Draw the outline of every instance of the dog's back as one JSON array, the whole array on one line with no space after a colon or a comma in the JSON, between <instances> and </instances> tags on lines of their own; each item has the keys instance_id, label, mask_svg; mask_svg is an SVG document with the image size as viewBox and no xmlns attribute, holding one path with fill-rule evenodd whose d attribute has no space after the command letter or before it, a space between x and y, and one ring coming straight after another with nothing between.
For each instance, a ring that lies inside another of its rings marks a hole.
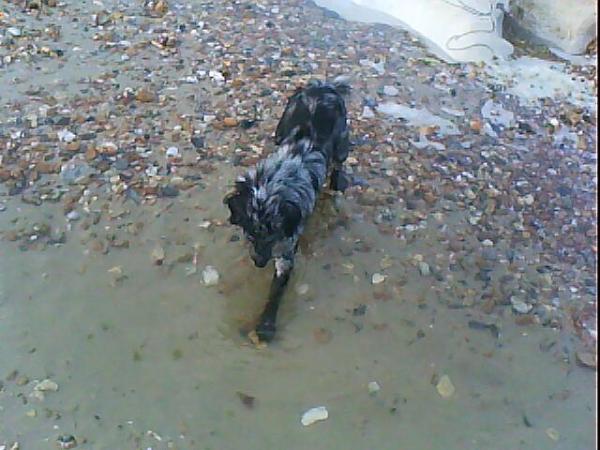
<instances>
[{"instance_id":1,"label":"dog's back","mask_svg":"<svg viewBox=\"0 0 600 450\"><path fill-rule=\"evenodd\" d=\"M350 88L348 84L341 80L337 80L331 83L325 83L318 81L311 82L304 88L299 90L289 99L282 117L277 127L275 138L278 145L294 136L310 138L320 150L325 152L328 164L332 160L341 162L346 159L348 151L347 113L343 96L348 93Z\"/></svg>"}]
</instances>

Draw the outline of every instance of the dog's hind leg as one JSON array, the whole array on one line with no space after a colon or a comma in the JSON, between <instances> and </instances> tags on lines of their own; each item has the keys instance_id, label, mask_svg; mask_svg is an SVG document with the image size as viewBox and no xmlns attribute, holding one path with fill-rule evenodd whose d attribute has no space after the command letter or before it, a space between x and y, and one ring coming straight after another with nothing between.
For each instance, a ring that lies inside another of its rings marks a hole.
<instances>
[{"instance_id":1,"label":"dog's hind leg","mask_svg":"<svg viewBox=\"0 0 600 450\"><path fill-rule=\"evenodd\" d=\"M255 330L260 341L268 342L272 340L276 331L276 318L280 302L285 290L285 288L288 283L293 267L293 260L289 259L279 258L275 260L275 273L271 284L268 301L261 315Z\"/></svg>"},{"instance_id":2,"label":"dog's hind leg","mask_svg":"<svg viewBox=\"0 0 600 450\"><path fill-rule=\"evenodd\" d=\"M343 169L343 164L349 153L349 134L346 128L344 131L340 133L339 138L335 140L332 158L333 160L333 167L331 175L330 184L331 189L342 192L346 190L350 183L348 176L345 173Z\"/></svg>"}]
</instances>

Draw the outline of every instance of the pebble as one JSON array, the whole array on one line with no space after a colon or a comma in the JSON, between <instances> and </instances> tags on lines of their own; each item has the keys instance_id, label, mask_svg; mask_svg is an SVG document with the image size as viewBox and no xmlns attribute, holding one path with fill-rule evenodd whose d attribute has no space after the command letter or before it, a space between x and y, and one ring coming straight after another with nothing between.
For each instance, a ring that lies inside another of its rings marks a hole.
<instances>
[{"instance_id":1,"label":"pebble","mask_svg":"<svg viewBox=\"0 0 600 450\"><path fill-rule=\"evenodd\" d=\"M77 442L74 436L70 435L62 435L57 438L57 439L56 443L58 448L63 449L71 449L76 447L77 446Z\"/></svg>"},{"instance_id":2,"label":"pebble","mask_svg":"<svg viewBox=\"0 0 600 450\"><path fill-rule=\"evenodd\" d=\"M163 197L175 197L179 195L179 189L173 185L169 184L167 184L160 189L160 192Z\"/></svg>"},{"instance_id":3,"label":"pebble","mask_svg":"<svg viewBox=\"0 0 600 450\"><path fill-rule=\"evenodd\" d=\"M309 289L309 285L305 283L303 283L296 286L296 293L299 295L305 295L308 293Z\"/></svg>"},{"instance_id":4,"label":"pebble","mask_svg":"<svg viewBox=\"0 0 600 450\"><path fill-rule=\"evenodd\" d=\"M399 94L399 90L393 86L387 85L383 87L383 94L387 96L396 96Z\"/></svg>"},{"instance_id":5,"label":"pebble","mask_svg":"<svg viewBox=\"0 0 600 450\"><path fill-rule=\"evenodd\" d=\"M67 129L63 129L63 130L58 131L57 135L60 141L63 142L69 143L73 141L76 137L76 135L68 130Z\"/></svg>"},{"instance_id":6,"label":"pebble","mask_svg":"<svg viewBox=\"0 0 600 450\"><path fill-rule=\"evenodd\" d=\"M204 138L200 136L196 135L195 135L190 138L192 144L196 150L201 149L204 147Z\"/></svg>"},{"instance_id":7,"label":"pebble","mask_svg":"<svg viewBox=\"0 0 600 450\"><path fill-rule=\"evenodd\" d=\"M521 314L527 314L533 307L532 305L525 302L513 296L510 299L510 300L513 310Z\"/></svg>"},{"instance_id":8,"label":"pebble","mask_svg":"<svg viewBox=\"0 0 600 450\"><path fill-rule=\"evenodd\" d=\"M179 156L179 151L177 147L171 146L173 147L169 147L166 151L166 156L168 157L172 157L174 158Z\"/></svg>"},{"instance_id":9,"label":"pebble","mask_svg":"<svg viewBox=\"0 0 600 450\"><path fill-rule=\"evenodd\" d=\"M22 33L20 28L14 27L8 27L6 31L11 35L15 37L20 37Z\"/></svg>"},{"instance_id":10,"label":"pebble","mask_svg":"<svg viewBox=\"0 0 600 450\"><path fill-rule=\"evenodd\" d=\"M114 165L115 169L120 170L126 170L129 166L129 162L124 158L118 158Z\"/></svg>"},{"instance_id":11,"label":"pebble","mask_svg":"<svg viewBox=\"0 0 600 450\"><path fill-rule=\"evenodd\" d=\"M210 266L206 266L202 273L202 275L203 281L206 286L213 286L218 284L219 280L220 277L218 272L214 267L209 265Z\"/></svg>"},{"instance_id":12,"label":"pebble","mask_svg":"<svg viewBox=\"0 0 600 450\"><path fill-rule=\"evenodd\" d=\"M419 270L422 276L428 276L430 273L430 268L429 264L423 261L422 261L418 263L419 269Z\"/></svg>"},{"instance_id":13,"label":"pebble","mask_svg":"<svg viewBox=\"0 0 600 450\"><path fill-rule=\"evenodd\" d=\"M455 388L453 384L448 375L444 375L440 377L440 378L436 386L436 388L440 396L444 398L448 398L452 396L455 392Z\"/></svg>"},{"instance_id":14,"label":"pebble","mask_svg":"<svg viewBox=\"0 0 600 450\"><path fill-rule=\"evenodd\" d=\"M16 381L15 381L18 386L23 386L29 383L29 379L27 376L21 375L17 377Z\"/></svg>"},{"instance_id":15,"label":"pebble","mask_svg":"<svg viewBox=\"0 0 600 450\"><path fill-rule=\"evenodd\" d=\"M80 213L74 210L72 211L70 211L66 216L67 220L70 221L76 221L80 219Z\"/></svg>"},{"instance_id":16,"label":"pebble","mask_svg":"<svg viewBox=\"0 0 600 450\"><path fill-rule=\"evenodd\" d=\"M34 388L35 391L46 392L50 391L54 392L58 391L58 384L53 381L49 379L44 379L44 380L38 383Z\"/></svg>"},{"instance_id":17,"label":"pebble","mask_svg":"<svg viewBox=\"0 0 600 450\"><path fill-rule=\"evenodd\" d=\"M327 410L325 406L320 406L309 409L302 415L301 422L302 426L309 426L319 421L323 421L327 419L329 415Z\"/></svg>"},{"instance_id":18,"label":"pebble","mask_svg":"<svg viewBox=\"0 0 600 450\"><path fill-rule=\"evenodd\" d=\"M545 430L546 434L550 439L554 441L558 441L560 439L560 435L558 431L555 429L551 427L550 427Z\"/></svg>"},{"instance_id":19,"label":"pebble","mask_svg":"<svg viewBox=\"0 0 600 450\"><path fill-rule=\"evenodd\" d=\"M370 381L367 386L369 394L372 395L373 395L380 391L381 388L378 382L376 381Z\"/></svg>"},{"instance_id":20,"label":"pebble","mask_svg":"<svg viewBox=\"0 0 600 450\"><path fill-rule=\"evenodd\" d=\"M364 106L363 109L361 116L361 118L366 119L370 119L375 117L375 114L372 109L368 106Z\"/></svg>"},{"instance_id":21,"label":"pebble","mask_svg":"<svg viewBox=\"0 0 600 450\"><path fill-rule=\"evenodd\" d=\"M583 366L593 368L597 368L597 356L594 352L576 351L576 358L578 363Z\"/></svg>"},{"instance_id":22,"label":"pebble","mask_svg":"<svg viewBox=\"0 0 600 450\"><path fill-rule=\"evenodd\" d=\"M374 273L372 276L372 284L379 284L385 281L386 277L385 275L378 273Z\"/></svg>"},{"instance_id":23,"label":"pebble","mask_svg":"<svg viewBox=\"0 0 600 450\"><path fill-rule=\"evenodd\" d=\"M227 127L234 127L238 125L238 121L234 118L230 117L228 117L223 120L223 124Z\"/></svg>"},{"instance_id":24,"label":"pebble","mask_svg":"<svg viewBox=\"0 0 600 450\"><path fill-rule=\"evenodd\" d=\"M165 256L165 252L163 248L161 246L157 246L152 250L151 255L152 260L155 265L160 265L164 262Z\"/></svg>"},{"instance_id":25,"label":"pebble","mask_svg":"<svg viewBox=\"0 0 600 450\"><path fill-rule=\"evenodd\" d=\"M32 418L37 416L37 411L34 409L30 409L24 414L28 417Z\"/></svg>"}]
</instances>

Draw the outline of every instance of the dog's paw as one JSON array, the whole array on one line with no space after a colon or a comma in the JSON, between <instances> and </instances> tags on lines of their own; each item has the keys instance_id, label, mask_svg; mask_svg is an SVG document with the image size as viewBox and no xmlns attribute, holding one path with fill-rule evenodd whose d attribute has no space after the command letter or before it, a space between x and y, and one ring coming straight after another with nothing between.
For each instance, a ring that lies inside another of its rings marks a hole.
<instances>
[{"instance_id":1,"label":"dog's paw","mask_svg":"<svg viewBox=\"0 0 600 450\"><path fill-rule=\"evenodd\" d=\"M265 321L258 324L255 330L256 334L261 342L268 342L272 341L274 337L276 332L276 328L275 324L271 321Z\"/></svg>"}]
</instances>

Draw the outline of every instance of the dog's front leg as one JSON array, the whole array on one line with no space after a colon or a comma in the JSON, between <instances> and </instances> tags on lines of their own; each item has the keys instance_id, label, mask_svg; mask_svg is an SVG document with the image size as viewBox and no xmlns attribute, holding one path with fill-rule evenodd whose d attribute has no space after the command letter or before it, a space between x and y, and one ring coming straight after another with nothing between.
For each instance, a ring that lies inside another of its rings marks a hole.
<instances>
[{"instance_id":1,"label":"dog's front leg","mask_svg":"<svg viewBox=\"0 0 600 450\"><path fill-rule=\"evenodd\" d=\"M288 283L293 267L293 258L277 258L275 261L275 273L271 284L268 301L260 317L256 330L257 335L261 341L267 342L272 340L276 331L276 318L280 302L285 290L285 288Z\"/></svg>"}]
</instances>

